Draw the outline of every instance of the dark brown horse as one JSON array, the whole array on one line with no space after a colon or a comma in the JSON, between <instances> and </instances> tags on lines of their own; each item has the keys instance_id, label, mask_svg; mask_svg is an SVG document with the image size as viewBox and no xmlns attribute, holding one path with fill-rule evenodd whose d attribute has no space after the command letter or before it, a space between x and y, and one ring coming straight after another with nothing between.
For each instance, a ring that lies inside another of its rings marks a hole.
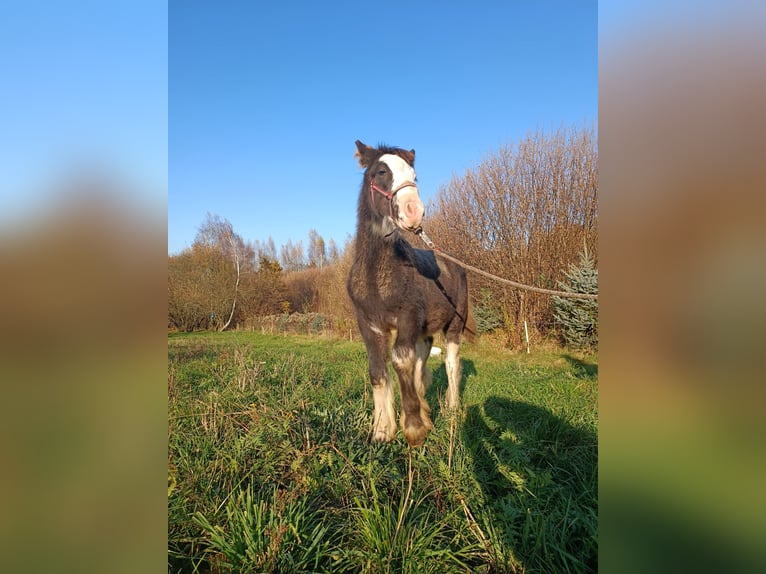
<instances>
[{"instance_id":1,"label":"dark brown horse","mask_svg":"<svg viewBox=\"0 0 766 574\"><path fill-rule=\"evenodd\" d=\"M457 407L461 372L458 354L461 336L468 320L468 290L465 272L459 267L438 257L433 251L414 248L405 237L419 228L424 214L424 207L419 197L414 168L415 151L383 146L371 148L356 140L356 157L365 171L359 199L355 253L347 284L348 293L355 306L359 328L366 346L374 400L373 441L391 441L396 433L393 387L388 368L389 351L392 332L397 333L390 356L400 384L402 429L409 446L421 446L432 426L430 409L424 397L426 388L431 381L431 374L426 365L433 342L433 334L441 330L446 340L445 365L448 380L447 407Z\"/></svg>"}]
</instances>

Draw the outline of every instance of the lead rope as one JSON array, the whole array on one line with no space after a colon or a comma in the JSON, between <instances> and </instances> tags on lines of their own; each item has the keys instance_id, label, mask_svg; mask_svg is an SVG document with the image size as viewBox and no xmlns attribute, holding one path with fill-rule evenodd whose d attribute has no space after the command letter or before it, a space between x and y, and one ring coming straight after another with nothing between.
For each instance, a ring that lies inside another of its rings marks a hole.
<instances>
[{"instance_id":1,"label":"lead rope","mask_svg":"<svg viewBox=\"0 0 766 574\"><path fill-rule=\"evenodd\" d=\"M576 298L594 300L599 299L597 294L574 293L547 289L526 285L494 275L471 265L467 264L437 248L433 242L424 231L421 226L417 228L414 232L428 247L444 258L466 269L490 279L519 289L566 298Z\"/></svg>"}]
</instances>

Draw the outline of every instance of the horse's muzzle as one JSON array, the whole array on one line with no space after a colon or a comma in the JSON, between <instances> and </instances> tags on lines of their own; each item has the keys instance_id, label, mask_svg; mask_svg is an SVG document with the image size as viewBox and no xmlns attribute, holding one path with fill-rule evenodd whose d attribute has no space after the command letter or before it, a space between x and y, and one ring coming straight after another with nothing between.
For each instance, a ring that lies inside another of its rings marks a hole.
<instances>
[{"instance_id":1,"label":"horse's muzzle","mask_svg":"<svg viewBox=\"0 0 766 574\"><path fill-rule=\"evenodd\" d=\"M397 216L396 223L400 228L407 230L416 230L420 225L424 215L425 209L423 204L419 197L418 190L414 184L397 190L395 198Z\"/></svg>"}]
</instances>

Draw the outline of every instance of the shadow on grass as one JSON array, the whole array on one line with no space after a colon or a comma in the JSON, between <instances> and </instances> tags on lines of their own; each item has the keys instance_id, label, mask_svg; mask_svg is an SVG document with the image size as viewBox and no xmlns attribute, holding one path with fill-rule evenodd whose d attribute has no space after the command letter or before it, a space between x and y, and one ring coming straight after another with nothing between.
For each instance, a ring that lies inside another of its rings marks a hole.
<instances>
[{"instance_id":1,"label":"shadow on grass","mask_svg":"<svg viewBox=\"0 0 766 574\"><path fill-rule=\"evenodd\" d=\"M570 355L562 355L570 364L573 369L575 375L579 378L588 378L592 379L598 377L598 364L588 362Z\"/></svg>"},{"instance_id":2,"label":"shadow on grass","mask_svg":"<svg viewBox=\"0 0 766 574\"><path fill-rule=\"evenodd\" d=\"M426 399L432 409L431 418L435 421L440 415L442 399L446 396L448 385L445 363L443 361L438 368L433 371L433 376L431 384L426 391ZM462 372L459 388L459 395L462 400L468 376L475 376L477 372L473 361L461 358Z\"/></svg>"},{"instance_id":3,"label":"shadow on grass","mask_svg":"<svg viewBox=\"0 0 766 574\"><path fill-rule=\"evenodd\" d=\"M572 426L543 407L492 395L482 404L468 407L462 431L464 443L472 456L475 478L480 487L495 528L501 533L505 543L530 571L557 572L593 572L597 570L597 439L594 432Z\"/></svg>"}]
</instances>

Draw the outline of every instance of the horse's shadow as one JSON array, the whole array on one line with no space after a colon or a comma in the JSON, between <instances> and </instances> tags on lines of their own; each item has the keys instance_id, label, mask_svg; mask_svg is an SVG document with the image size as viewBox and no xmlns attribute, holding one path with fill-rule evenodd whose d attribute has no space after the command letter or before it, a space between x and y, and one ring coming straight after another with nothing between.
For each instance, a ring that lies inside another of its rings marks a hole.
<instances>
[{"instance_id":1,"label":"horse's shadow","mask_svg":"<svg viewBox=\"0 0 766 574\"><path fill-rule=\"evenodd\" d=\"M462 428L463 442L471 456L475 478L481 489L486 509L490 510L494 524L502 529L505 542L520 557L530 559L539 551L534 546L545 541L531 542L528 536L530 513L535 514L542 508L551 515L561 514L562 523L569 513L579 516L597 516L597 439L594 431L572 425L543 407L498 396L491 396L482 403L468 406ZM565 541L565 549L577 564L574 568L579 571L597 571L597 526L594 520L570 523L568 532L562 531L555 536L560 541Z\"/></svg>"},{"instance_id":2,"label":"horse's shadow","mask_svg":"<svg viewBox=\"0 0 766 574\"><path fill-rule=\"evenodd\" d=\"M426 390L426 399L432 409L431 414L432 421L437 419L440 415L441 410L448 387L448 380L445 365L443 361L432 373L432 383ZM461 358L462 372L459 385L459 396L462 398L466 384L467 378L476 375L476 370L473 361Z\"/></svg>"},{"instance_id":3,"label":"horse's shadow","mask_svg":"<svg viewBox=\"0 0 766 574\"><path fill-rule=\"evenodd\" d=\"M575 375L579 378L596 378L598 375L598 364L588 362L570 355L564 355L564 358L569 362L573 369Z\"/></svg>"}]
</instances>

